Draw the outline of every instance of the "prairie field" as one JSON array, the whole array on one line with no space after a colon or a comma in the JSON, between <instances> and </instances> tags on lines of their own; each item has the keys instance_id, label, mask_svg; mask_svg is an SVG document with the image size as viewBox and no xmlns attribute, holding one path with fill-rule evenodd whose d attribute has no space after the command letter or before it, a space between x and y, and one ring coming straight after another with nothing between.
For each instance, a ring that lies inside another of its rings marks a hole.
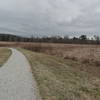
<instances>
[{"instance_id":1,"label":"prairie field","mask_svg":"<svg viewBox=\"0 0 100 100\"><path fill-rule=\"evenodd\" d=\"M100 66L100 45L88 45L72 44L63 44L47 43L25 43L11 42L5 43L7 42L2 42L1 41L0 46L8 46L19 47L27 49L32 51L44 53L51 55L53 55L61 57L65 59L71 59L77 61L79 61L85 63L95 64L96 66Z\"/></svg>"},{"instance_id":2,"label":"prairie field","mask_svg":"<svg viewBox=\"0 0 100 100\"><path fill-rule=\"evenodd\" d=\"M100 100L100 46L98 45L88 45L64 44L44 43L25 43L11 42L5 43L7 42L1 42L0 45L2 47L14 47L21 51L27 58L31 66L32 71L33 75L34 76L37 83L42 100ZM23 48L25 49L20 49Z\"/></svg>"},{"instance_id":3,"label":"prairie field","mask_svg":"<svg viewBox=\"0 0 100 100\"><path fill-rule=\"evenodd\" d=\"M84 45L68 44L57 44L49 43L51 44L46 43L48 44L44 43L31 43L23 44L24 43L20 44L21 47L32 51L39 52L46 54L47 54L63 58L64 59L69 63L66 64L70 63L68 64L71 65L76 68L79 72L79 70L87 72L89 76L91 74L93 76L99 77L100 79L100 46L98 45ZM75 61L75 63L72 62ZM78 64L78 65L76 64L77 62Z\"/></svg>"},{"instance_id":4,"label":"prairie field","mask_svg":"<svg viewBox=\"0 0 100 100\"><path fill-rule=\"evenodd\" d=\"M77 67L75 67L75 69L80 70L82 70L89 73L90 74L92 74L94 76L100 77L100 45L88 45L72 44L63 44L47 43L35 43L19 42L0 42L0 46L7 47L15 47L27 49L33 51L42 53L51 55L63 58L63 59L68 60L74 61L80 63ZM76 66L71 63L70 62L70 66L72 64L73 66Z\"/></svg>"}]
</instances>

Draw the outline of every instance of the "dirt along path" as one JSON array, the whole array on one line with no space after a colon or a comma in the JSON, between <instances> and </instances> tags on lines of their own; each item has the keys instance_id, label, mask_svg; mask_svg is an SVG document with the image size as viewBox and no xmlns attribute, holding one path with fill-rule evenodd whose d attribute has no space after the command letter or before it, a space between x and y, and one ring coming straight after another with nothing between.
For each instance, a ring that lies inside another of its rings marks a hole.
<instances>
[{"instance_id":1,"label":"dirt along path","mask_svg":"<svg viewBox=\"0 0 100 100\"><path fill-rule=\"evenodd\" d=\"M39 92L38 91L35 80L34 80L31 70L31 68L27 60L23 54L15 49L10 49L12 50L12 54L8 61L0 68L0 100L40 100Z\"/></svg>"}]
</instances>

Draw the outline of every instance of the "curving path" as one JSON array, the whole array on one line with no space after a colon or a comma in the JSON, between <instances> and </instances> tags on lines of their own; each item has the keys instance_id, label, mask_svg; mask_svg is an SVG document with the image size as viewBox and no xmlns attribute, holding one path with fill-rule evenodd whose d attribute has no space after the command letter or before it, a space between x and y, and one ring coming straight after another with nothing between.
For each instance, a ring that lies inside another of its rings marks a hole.
<instances>
[{"instance_id":1,"label":"curving path","mask_svg":"<svg viewBox=\"0 0 100 100\"><path fill-rule=\"evenodd\" d=\"M37 87L36 88L36 84L33 78L33 76L31 72L30 66L27 60L23 54L15 49L10 49L12 50L12 54L8 61L6 62L4 66L0 68L0 100L40 100L40 98Z\"/></svg>"}]
</instances>

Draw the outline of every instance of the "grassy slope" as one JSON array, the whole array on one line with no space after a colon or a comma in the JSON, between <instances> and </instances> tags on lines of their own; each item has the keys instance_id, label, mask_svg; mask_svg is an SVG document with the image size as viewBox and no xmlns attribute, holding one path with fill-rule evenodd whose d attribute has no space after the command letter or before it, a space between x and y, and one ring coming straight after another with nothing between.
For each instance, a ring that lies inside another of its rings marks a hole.
<instances>
[{"instance_id":1,"label":"grassy slope","mask_svg":"<svg viewBox=\"0 0 100 100\"><path fill-rule=\"evenodd\" d=\"M11 54L11 50L6 48L0 48L0 67L4 64Z\"/></svg>"},{"instance_id":2,"label":"grassy slope","mask_svg":"<svg viewBox=\"0 0 100 100\"><path fill-rule=\"evenodd\" d=\"M43 54L31 52L26 50L20 49L26 56L31 64L33 73L37 81L38 86L40 90L40 93L43 99L44 100L100 100L100 78L91 75L87 72L79 70L75 70L77 69L73 66L79 66L80 64L76 62L74 62L70 60L64 60L60 58L55 57Z\"/></svg>"}]
</instances>

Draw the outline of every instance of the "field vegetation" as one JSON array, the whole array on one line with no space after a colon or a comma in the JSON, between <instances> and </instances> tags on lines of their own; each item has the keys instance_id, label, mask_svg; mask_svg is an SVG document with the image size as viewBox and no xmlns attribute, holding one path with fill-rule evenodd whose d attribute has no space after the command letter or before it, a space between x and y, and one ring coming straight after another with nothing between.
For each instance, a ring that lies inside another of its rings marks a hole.
<instances>
[{"instance_id":1,"label":"field vegetation","mask_svg":"<svg viewBox=\"0 0 100 100\"><path fill-rule=\"evenodd\" d=\"M60 57L51 56L46 54L33 52L27 50L21 49L19 49L20 51L24 53L24 54L30 62L33 74L37 82L38 88L39 86L40 93L42 97L42 100L100 100L100 76L95 73L92 73L84 69L89 66L85 66L87 65L80 62L77 62L70 59L63 59ZM100 73L100 68L99 71Z\"/></svg>"},{"instance_id":2,"label":"field vegetation","mask_svg":"<svg viewBox=\"0 0 100 100\"><path fill-rule=\"evenodd\" d=\"M11 50L6 48L0 48L0 67L5 63L11 54Z\"/></svg>"},{"instance_id":3,"label":"field vegetation","mask_svg":"<svg viewBox=\"0 0 100 100\"><path fill-rule=\"evenodd\" d=\"M25 49L18 49L25 55L29 61L30 62L33 74L36 80L43 100L100 100L100 46L98 45L93 45L65 44L44 43L37 43L11 42L5 43L7 42L1 42L0 45L1 46L24 48Z\"/></svg>"},{"instance_id":4,"label":"field vegetation","mask_svg":"<svg viewBox=\"0 0 100 100\"><path fill-rule=\"evenodd\" d=\"M0 45L1 46L15 47L19 47L27 49L32 51L45 53L51 55L53 55L61 57L65 59L70 59L78 61L85 63L95 64L96 66L100 66L100 45L88 45L72 44L63 44L47 43L29 43L19 42L21 43L17 42L1 42Z\"/></svg>"}]
</instances>

